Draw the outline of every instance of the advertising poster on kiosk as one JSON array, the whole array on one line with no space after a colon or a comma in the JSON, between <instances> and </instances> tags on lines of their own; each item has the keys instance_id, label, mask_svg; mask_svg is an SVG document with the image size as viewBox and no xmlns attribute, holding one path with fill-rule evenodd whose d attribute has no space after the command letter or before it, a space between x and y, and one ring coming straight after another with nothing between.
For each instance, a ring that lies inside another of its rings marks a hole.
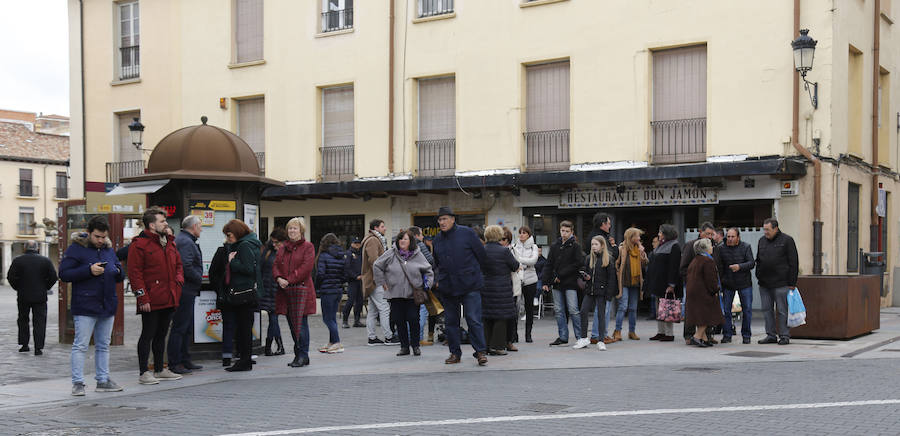
<instances>
[{"instance_id":1,"label":"advertising poster on kiosk","mask_svg":"<svg viewBox=\"0 0 900 436\"><path fill-rule=\"evenodd\" d=\"M212 291L201 291L199 297L195 298L194 313L194 343L214 343L222 341L223 323L223 317L222 313L216 306L216 293ZM260 312L255 312L252 333L253 340L261 339L260 332L261 321Z\"/></svg>"}]
</instances>

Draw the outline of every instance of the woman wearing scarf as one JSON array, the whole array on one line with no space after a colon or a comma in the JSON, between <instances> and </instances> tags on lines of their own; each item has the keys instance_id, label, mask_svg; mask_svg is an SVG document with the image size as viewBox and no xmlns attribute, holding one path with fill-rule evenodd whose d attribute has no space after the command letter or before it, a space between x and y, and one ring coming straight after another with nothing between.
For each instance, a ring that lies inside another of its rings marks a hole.
<instances>
[{"instance_id":1,"label":"woman wearing scarf","mask_svg":"<svg viewBox=\"0 0 900 436\"><path fill-rule=\"evenodd\" d=\"M614 341L622 341L621 333L623 320L626 313L628 314L629 328L628 339L637 340L641 339L636 335L636 317L637 305L640 298L644 280L643 272L648 263L648 257L641 242L642 230L632 227L625 231L623 243L619 247L620 252L616 262L619 292L616 298L619 299L616 317L616 326L613 337Z\"/></svg>"},{"instance_id":2,"label":"woman wearing scarf","mask_svg":"<svg viewBox=\"0 0 900 436\"><path fill-rule=\"evenodd\" d=\"M690 344L703 348L712 346L706 332L706 327L722 324L724 321L718 296L720 286L715 262L712 256L712 243L709 239L701 238L694 245L695 258L691 262L688 268L686 278L686 288L687 298L691 303L690 309L687 313L686 322L690 325L696 325L696 331L690 340Z\"/></svg>"},{"instance_id":3,"label":"woman wearing scarf","mask_svg":"<svg viewBox=\"0 0 900 436\"><path fill-rule=\"evenodd\" d=\"M391 324L397 326L401 349L396 356L405 356L410 354L410 346L415 357L420 355L419 305L415 304L413 297L413 288L428 288L433 282L433 272L430 264L414 242L415 237L411 232L403 230L398 234L395 244L378 258L373 265L374 285L384 287L384 298L389 301Z\"/></svg>"}]
</instances>

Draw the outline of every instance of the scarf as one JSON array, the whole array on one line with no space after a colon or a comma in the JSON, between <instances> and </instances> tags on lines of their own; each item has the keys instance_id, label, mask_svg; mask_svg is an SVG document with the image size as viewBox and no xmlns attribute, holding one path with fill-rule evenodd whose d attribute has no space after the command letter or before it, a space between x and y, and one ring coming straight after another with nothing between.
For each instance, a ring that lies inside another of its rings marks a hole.
<instances>
[{"instance_id":1,"label":"scarf","mask_svg":"<svg viewBox=\"0 0 900 436\"><path fill-rule=\"evenodd\" d=\"M638 245L634 245L629 251L629 261L631 281L632 285L639 285L641 281L641 261L640 250Z\"/></svg>"},{"instance_id":2,"label":"scarf","mask_svg":"<svg viewBox=\"0 0 900 436\"><path fill-rule=\"evenodd\" d=\"M160 243L163 248L165 248L167 244L167 236L164 234L160 235L159 234Z\"/></svg>"},{"instance_id":3,"label":"scarf","mask_svg":"<svg viewBox=\"0 0 900 436\"><path fill-rule=\"evenodd\" d=\"M399 248L398 249L397 251L399 256L402 260L407 261L411 258L414 253L413 251L404 250Z\"/></svg>"},{"instance_id":4,"label":"scarf","mask_svg":"<svg viewBox=\"0 0 900 436\"><path fill-rule=\"evenodd\" d=\"M383 235L377 231L373 230L372 233L374 233L379 239L383 247L383 251L387 251L388 247L388 243L384 235Z\"/></svg>"}]
</instances>

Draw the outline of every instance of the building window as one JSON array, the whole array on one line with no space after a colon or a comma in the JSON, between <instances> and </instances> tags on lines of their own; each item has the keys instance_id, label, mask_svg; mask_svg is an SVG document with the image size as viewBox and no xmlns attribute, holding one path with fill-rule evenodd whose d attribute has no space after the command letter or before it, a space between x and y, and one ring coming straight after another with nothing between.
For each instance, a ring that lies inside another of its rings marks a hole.
<instances>
[{"instance_id":1,"label":"building window","mask_svg":"<svg viewBox=\"0 0 900 436\"><path fill-rule=\"evenodd\" d=\"M322 90L322 129L321 168L323 180L329 181L353 179L354 170L354 113L353 86L343 86L341 87L327 88Z\"/></svg>"},{"instance_id":2,"label":"building window","mask_svg":"<svg viewBox=\"0 0 900 436\"><path fill-rule=\"evenodd\" d=\"M119 183L120 178L137 176L144 173L144 163L142 153L132 142L129 127L135 118L140 118L140 112L136 111L116 114L116 131L117 137L114 152L115 160L106 164L107 176L107 183Z\"/></svg>"},{"instance_id":3,"label":"building window","mask_svg":"<svg viewBox=\"0 0 900 436\"><path fill-rule=\"evenodd\" d=\"M22 197L33 197L35 193L36 188L33 184L33 175L31 169L19 169L19 176L18 195Z\"/></svg>"},{"instance_id":4,"label":"building window","mask_svg":"<svg viewBox=\"0 0 900 436\"><path fill-rule=\"evenodd\" d=\"M68 198L68 178L66 172L56 172L56 187L55 198L63 199Z\"/></svg>"},{"instance_id":5,"label":"building window","mask_svg":"<svg viewBox=\"0 0 900 436\"><path fill-rule=\"evenodd\" d=\"M122 2L117 4L118 14L117 12L119 35L118 41L119 55L119 79L124 80L136 78L140 77L140 10L138 1L132 1L128 2Z\"/></svg>"},{"instance_id":6,"label":"building window","mask_svg":"<svg viewBox=\"0 0 900 436\"><path fill-rule=\"evenodd\" d=\"M455 77L450 77L418 80L418 138L416 142L418 155L418 175L425 177L451 175L455 174L455 158L456 154L455 145L456 124L455 111Z\"/></svg>"},{"instance_id":7,"label":"building window","mask_svg":"<svg viewBox=\"0 0 900 436\"><path fill-rule=\"evenodd\" d=\"M255 61L263 59L264 36L263 5L263 0L234 0L234 27L235 33L234 37L235 57L235 63L241 63Z\"/></svg>"},{"instance_id":8,"label":"building window","mask_svg":"<svg viewBox=\"0 0 900 436\"><path fill-rule=\"evenodd\" d=\"M248 143L256 155L260 168L260 173L264 174L265 154L265 99L261 97L244 100L237 101L237 117L238 121L237 134Z\"/></svg>"},{"instance_id":9,"label":"building window","mask_svg":"<svg viewBox=\"0 0 900 436\"><path fill-rule=\"evenodd\" d=\"M421 18L454 13L454 0L418 0L418 17Z\"/></svg>"},{"instance_id":10,"label":"building window","mask_svg":"<svg viewBox=\"0 0 900 436\"><path fill-rule=\"evenodd\" d=\"M322 20L321 29L322 33L353 28L353 0L322 0Z\"/></svg>"},{"instance_id":11,"label":"building window","mask_svg":"<svg viewBox=\"0 0 900 436\"><path fill-rule=\"evenodd\" d=\"M346 215L310 216L310 241L320 241L322 237L328 233L332 233L336 235L343 247L348 247L351 240L355 237L361 238L365 236L366 229L365 224L365 215Z\"/></svg>"},{"instance_id":12,"label":"building window","mask_svg":"<svg viewBox=\"0 0 900 436\"><path fill-rule=\"evenodd\" d=\"M847 272L857 272L859 257L858 251L859 247L859 202L860 184L848 183L848 195L847 250Z\"/></svg>"},{"instance_id":13,"label":"building window","mask_svg":"<svg viewBox=\"0 0 900 436\"><path fill-rule=\"evenodd\" d=\"M858 157L862 157L863 130L863 118L864 114L863 97L864 71L863 55L861 51L852 46L849 46L848 57L848 94L847 99L848 109L847 113L848 135L847 141L848 147L848 153L852 154Z\"/></svg>"},{"instance_id":14,"label":"building window","mask_svg":"<svg viewBox=\"0 0 900 436\"><path fill-rule=\"evenodd\" d=\"M653 163L674 163L706 161L706 149L707 48L703 45L653 52L653 75L651 135L652 139L651 159Z\"/></svg>"},{"instance_id":15,"label":"building window","mask_svg":"<svg viewBox=\"0 0 900 436\"><path fill-rule=\"evenodd\" d=\"M19 219L17 231L18 235L35 235L34 207L19 207Z\"/></svg>"},{"instance_id":16,"label":"building window","mask_svg":"<svg viewBox=\"0 0 900 436\"><path fill-rule=\"evenodd\" d=\"M533 171L569 169L570 84L570 65L568 61L529 66L526 69L526 103L525 162L526 170Z\"/></svg>"}]
</instances>

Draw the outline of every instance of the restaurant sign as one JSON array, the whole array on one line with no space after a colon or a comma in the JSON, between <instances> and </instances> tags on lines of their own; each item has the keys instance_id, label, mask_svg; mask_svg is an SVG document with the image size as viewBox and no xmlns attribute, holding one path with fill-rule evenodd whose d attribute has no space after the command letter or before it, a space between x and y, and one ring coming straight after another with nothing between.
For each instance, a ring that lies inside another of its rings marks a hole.
<instances>
[{"instance_id":1,"label":"restaurant sign","mask_svg":"<svg viewBox=\"0 0 900 436\"><path fill-rule=\"evenodd\" d=\"M714 204L718 204L718 192L716 187L700 187L690 184L675 184L673 185L641 185L618 187L612 187L599 189L577 189L561 192L559 202L559 208L598 208L621 207L662 206Z\"/></svg>"}]
</instances>

